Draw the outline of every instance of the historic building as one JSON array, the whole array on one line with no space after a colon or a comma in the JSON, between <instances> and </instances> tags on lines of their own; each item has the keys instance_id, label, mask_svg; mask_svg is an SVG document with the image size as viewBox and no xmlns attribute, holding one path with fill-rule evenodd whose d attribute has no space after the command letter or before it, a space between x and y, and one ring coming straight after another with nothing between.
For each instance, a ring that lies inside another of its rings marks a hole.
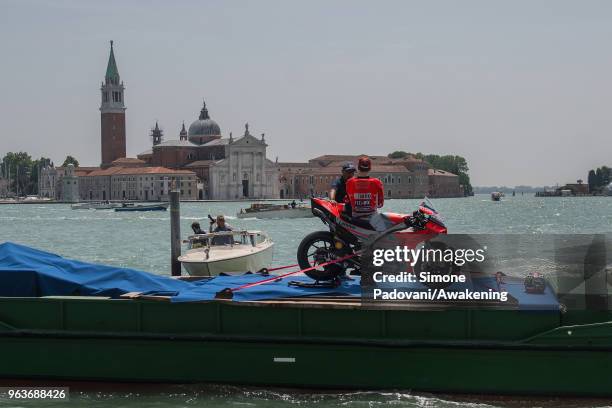
<instances>
[{"instance_id":1,"label":"historic building","mask_svg":"<svg viewBox=\"0 0 612 408\"><path fill-rule=\"evenodd\" d=\"M205 103L197 119L186 130L184 122L177 140L164 140L163 132L157 123L151 131L152 148L134 158L126 157L125 87L120 77L114 52L112 40L104 80L101 85L101 135L101 163L99 168L82 168L70 169L48 166L40 170L39 195L63 201L86 200L164 200L168 198L168 183L175 181L179 184L182 199L206 199L277 198L279 194L278 169L266 156L267 145L263 133L259 139L250 134L247 124L243 136L234 139L230 132L229 138L223 138L220 127L210 116Z\"/></svg>"},{"instance_id":2,"label":"historic building","mask_svg":"<svg viewBox=\"0 0 612 408\"><path fill-rule=\"evenodd\" d=\"M74 193L80 189L79 184L80 177L98 169L97 167L76 167L69 171L68 166L55 167L52 163L43 167L39 170L38 185L39 191L38 196L44 198L50 198L59 201L73 202L78 201L78 193ZM64 180L65 175L69 175L69 179ZM75 183L77 183L75 188Z\"/></svg>"},{"instance_id":3,"label":"historic building","mask_svg":"<svg viewBox=\"0 0 612 408\"><path fill-rule=\"evenodd\" d=\"M101 86L101 104L100 108L101 116L101 167L108 167L110 163L119 158L126 157L126 131L125 112L126 108L124 102L124 85L120 78L114 54L113 43L111 40L111 48L104 81Z\"/></svg>"},{"instance_id":4,"label":"historic building","mask_svg":"<svg viewBox=\"0 0 612 408\"><path fill-rule=\"evenodd\" d=\"M327 196L332 184L341 174L341 168L343 164L350 161L357 165L358 158L363 155L324 155L312 159L305 163L278 163L280 170L280 196L284 198L304 198L312 196ZM371 176L380 179L384 185L386 198L422 198L430 194L430 189L428 171L429 167L427 163L422 160L411 157L400 159L391 159L385 156L369 156L372 162Z\"/></svg>"},{"instance_id":5,"label":"historic building","mask_svg":"<svg viewBox=\"0 0 612 408\"><path fill-rule=\"evenodd\" d=\"M198 117L189 127L187 132L183 123L177 139L165 140L157 122L151 133L152 148L139 154L138 158L150 166L162 166L173 169L185 169L193 171L199 179L198 199L234 199L251 198L258 199L279 197L279 171L276 164L266 158L267 146L264 133L258 138L251 135L247 123L243 135L235 139L231 132L228 138L223 138L220 126L210 116L205 102Z\"/></svg>"},{"instance_id":6,"label":"historic building","mask_svg":"<svg viewBox=\"0 0 612 408\"><path fill-rule=\"evenodd\" d=\"M227 138L223 137L220 125L211 118L205 102L197 118L187 129L183 123L176 139L165 140L164 133L157 122L149 135L152 143L151 149L141 153L135 158L126 157L126 126L125 87L119 76L112 40L104 80L100 87L101 95L101 163L99 168L86 167L70 168L47 166L39 172L39 195L64 201L89 200L167 200L169 185L175 182L181 191L181 197L185 199L237 199L302 198L327 195L332 182L341 174L341 165L347 161L357 162L358 155L323 155L302 163L280 163L267 160L267 144L263 133L259 136L252 135L247 123L243 135L234 138L231 132ZM433 170L423 161L415 158L391 159L385 156L370 156L373 164L371 175L384 181L386 198L421 198L427 195L434 197L462 196L457 176L440 170Z\"/></svg>"},{"instance_id":7,"label":"historic building","mask_svg":"<svg viewBox=\"0 0 612 408\"><path fill-rule=\"evenodd\" d=\"M62 188L63 201L74 203L79 201L79 178L75 171L75 166L72 164L68 164L65 169L65 173L61 180Z\"/></svg>"},{"instance_id":8,"label":"historic building","mask_svg":"<svg viewBox=\"0 0 612 408\"><path fill-rule=\"evenodd\" d=\"M461 197L464 196L463 186L459 184L459 176L443 170L435 169L428 169L429 189L428 197L439 198Z\"/></svg>"},{"instance_id":9,"label":"historic building","mask_svg":"<svg viewBox=\"0 0 612 408\"><path fill-rule=\"evenodd\" d=\"M186 170L175 170L162 167L150 167L140 166L122 167L110 165L110 167L96 170L84 176L79 177L79 195L81 200L128 200L151 201L167 201L169 197L169 192L173 182L176 183L177 188L180 192L180 198L186 200L197 200L197 180L194 172Z\"/></svg>"},{"instance_id":10,"label":"historic building","mask_svg":"<svg viewBox=\"0 0 612 408\"><path fill-rule=\"evenodd\" d=\"M224 158L211 164L209 168L209 196L221 199L250 198L279 198L279 169L275 164L266 158L266 150L267 146L264 134L257 138L250 134L248 124L246 124L243 136L235 140L231 136L226 145Z\"/></svg>"},{"instance_id":11,"label":"historic building","mask_svg":"<svg viewBox=\"0 0 612 408\"><path fill-rule=\"evenodd\" d=\"M162 166L146 167L146 161L126 157L126 133L125 122L124 85L120 78L115 58L112 40L104 81L101 86L101 167L55 167L51 164L41 169L39 173L39 196L53 198L59 201L74 202L79 200L168 200L168 187L175 181L183 199L196 199L198 195L196 175L193 171L187 169L183 170L170 169ZM154 136L161 142L161 131L158 126Z\"/></svg>"}]
</instances>

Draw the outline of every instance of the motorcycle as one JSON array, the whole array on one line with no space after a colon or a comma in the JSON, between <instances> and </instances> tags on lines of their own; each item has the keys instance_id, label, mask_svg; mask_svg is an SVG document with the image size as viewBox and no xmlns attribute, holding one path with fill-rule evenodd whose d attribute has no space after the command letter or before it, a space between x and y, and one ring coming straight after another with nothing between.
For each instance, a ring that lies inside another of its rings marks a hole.
<instances>
[{"instance_id":1,"label":"motorcycle","mask_svg":"<svg viewBox=\"0 0 612 408\"><path fill-rule=\"evenodd\" d=\"M439 234L447 234L447 228L429 200L425 199L413 214L383 213L379 215L385 226L385 231L376 231L369 222L351 218L344 211L344 204L334 202L321 198L311 198L312 213L328 226L329 231L318 231L308 234L300 243L297 253L298 265L303 269L310 268L305 274L318 282L336 281L350 269L352 274L359 275L362 267L364 249L372 247L378 241L393 233L399 244L414 248L418 245L423 245L428 248L443 249L447 248L443 242L430 242L431 238ZM453 266L443 262L435 263L419 262L414 267L414 271L426 270L431 273L446 274L457 272ZM341 262L329 264L331 261L344 258ZM321 264L321 268L311 268Z\"/></svg>"}]
</instances>

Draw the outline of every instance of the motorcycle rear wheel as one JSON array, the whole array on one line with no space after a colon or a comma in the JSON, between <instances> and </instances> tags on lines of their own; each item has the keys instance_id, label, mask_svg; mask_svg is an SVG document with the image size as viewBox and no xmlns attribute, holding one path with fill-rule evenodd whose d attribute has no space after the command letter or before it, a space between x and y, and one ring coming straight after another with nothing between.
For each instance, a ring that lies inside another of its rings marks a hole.
<instances>
[{"instance_id":1,"label":"motorcycle rear wheel","mask_svg":"<svg viewBox=\"0 0 612 408\"><path fill-rule=\"evenodd\" d=\"M326 262L330 261L336 258L334 246L334 241L332 233L325 231L317 231L307 235L298 246L297 255L298 264L302 270ZM333 280L345 273L344 269L341 265L333 264L319 268L313 269L304 273L309 277L317 281L328 281Z\"/></svg>"}]
</instances>

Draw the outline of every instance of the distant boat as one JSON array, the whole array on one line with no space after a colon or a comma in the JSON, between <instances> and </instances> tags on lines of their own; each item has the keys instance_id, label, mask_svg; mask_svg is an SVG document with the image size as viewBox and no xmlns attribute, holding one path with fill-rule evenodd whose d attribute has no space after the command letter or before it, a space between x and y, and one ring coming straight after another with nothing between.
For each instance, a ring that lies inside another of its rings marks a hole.
<instances>
[{"instance_id":1,"label":"distant boat","mask_svg":"<svg viewBox=\"0 0 612 408\"><path fill-rule=\"evenodd\" d=\"M123 204L119 203L100 202L86 202L82 203L79 203L71 205L72 210L89 209L97 209L95 210L111 209L119 207Z\"/></svg>"},{"instance_id":2,"label":"distant boat","mask_svg":"<svg viewBox=\"0 0 612 408\"><path fill-rule=\"evenodd\" d=\"M127 212L128 211L166 211L170 203L141 204L125 204L124 202L123 206L115 208L115 211Z\"/></svg>"},{"instance_id":3,"label":"distant boat","mask_svg":"<svg viewBox=\"0 0 612 408\"><path fill-rule=\"evenodd\" d=\"M491 196L492 201L501 201L501 199L503 195L501 192L493 192L492 191Z\"/></svg>"},{"instance_id":4,"label":"distant boat","mask_svg":"<svg viewBox=\"0 0 612 408\"><path fill-rule=\"evenodd\" d=\"M292 218L306 218L313 217L312 209L309 206L297 204L293 206L289 204L253 203L251 207L240 211L237 215L238 218L252 218L269 219Z\"/></svg>"}]
</instances>

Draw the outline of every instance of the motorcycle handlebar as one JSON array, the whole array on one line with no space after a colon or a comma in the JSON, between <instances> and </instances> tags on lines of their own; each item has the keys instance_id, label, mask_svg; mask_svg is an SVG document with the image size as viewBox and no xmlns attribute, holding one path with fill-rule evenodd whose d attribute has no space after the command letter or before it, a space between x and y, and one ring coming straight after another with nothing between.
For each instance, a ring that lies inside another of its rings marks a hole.
<instances>
[{"instance_id":1,"label":"motorcycle handlebar","mask_svg":"<svg viewBox=\"0 0 612 408\"><path fill-rule=\"evenodd\" d=\"M408 228L413 227L419 228L420 229L424 229L425 225L427 221L427 217L422 213L419 211L414 211L413 215L409 216L404 219L404 223Z\"/></svg>"}]
</instances>

